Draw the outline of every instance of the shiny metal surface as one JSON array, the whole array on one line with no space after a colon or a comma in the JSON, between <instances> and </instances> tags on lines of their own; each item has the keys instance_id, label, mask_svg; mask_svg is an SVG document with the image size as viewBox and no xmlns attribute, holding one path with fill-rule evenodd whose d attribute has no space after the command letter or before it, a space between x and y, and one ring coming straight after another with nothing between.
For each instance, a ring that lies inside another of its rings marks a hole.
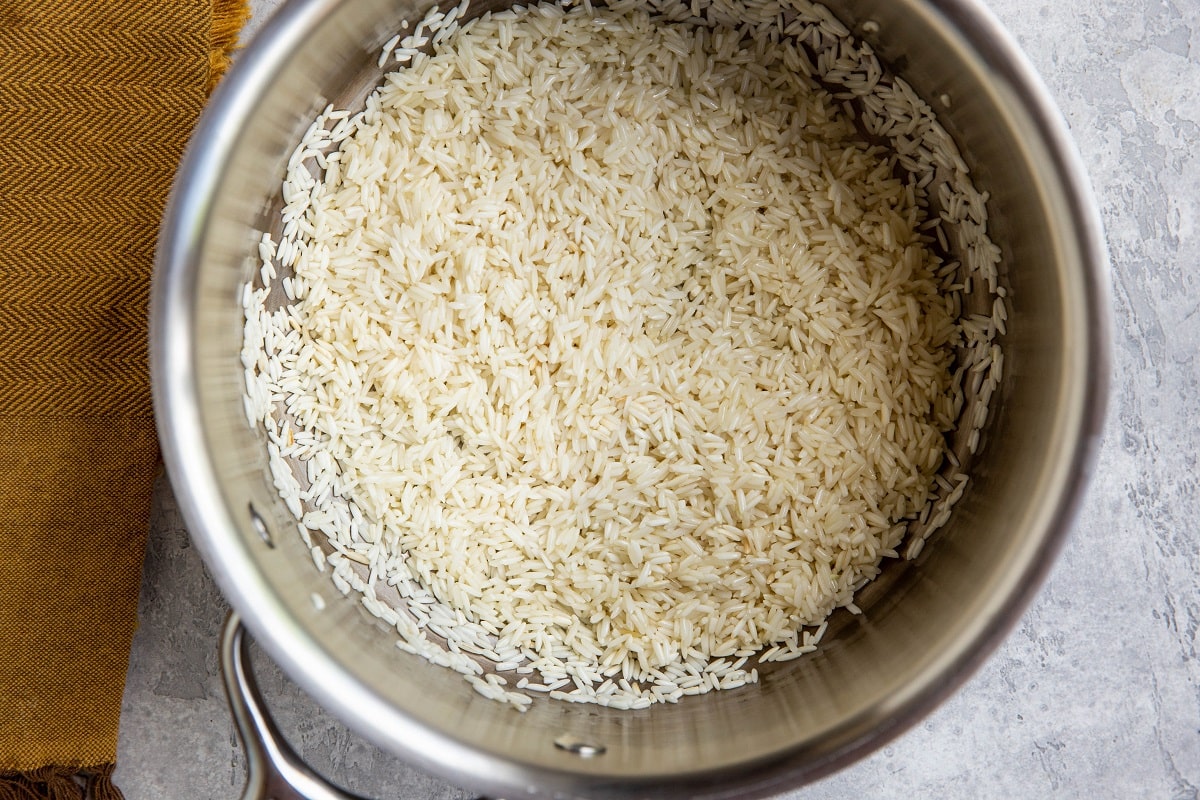
<instances>
[{"instance_id":1,"label":"shiny metal surface","mask_svg":"<svg viewBox=\"0 0 1200 800\"><path fill-rule=\"evenodd\" d=\"M397 650L379 624L316 572L271 484L261 437L247 428L241 405L239 285L248 277L290 153L312 116L329 102L353 103L374 85L376 53L404 18L418 19L423 9L403 0L294 0L263 28L215 95L178 176L162 233L153 295L152 362L156 407L165 459L191 532L220 586L260 643L305 689L359 732L430 771L493 795L560 797L763 797L823 775L900 734L958 686L1006 633L1036 591L1065 536L1098 443L1108 374L1108 298L1106 262L1097 213L1078 159L1052 102L1012 42L984 8L966 0L863 0L829 4L926 98L950 98L938 116L956 138L980 188L989 191L992 235L1003 248L1013 310L1005 343L1007 376L968 490L952 519L915 564L894 563L860 601L864 616L842 615L818 653L763 674L761 684L632 713L540 700L525 715L484 699L457 676ZM587 759L554 741L581 741L605 751Z\"/></svg>"},{"instance_id":2,"label":"shiny metal surface","mask_svg":"<svg viewBox=\"0 0 1200 800\"><path fill-rule=\"evenodd\" d=\"M236 612L230 612L222 631L220 653L220 664L231 712L247 760L247 777L241 800L363 800L329 784L325 779L311 771L297 756L281 735L266 709L251 669L246 635Z\"/></svg>"},{"instance_id":3,"label":"shiny metal surface","mask_svg":"<svg viewBox=\"0 0 1200 800\"><path fill-rule=\"evenodd\" d=\"M241 745L246 755L246 781L241 800L366 800L337 787L308 767L283 737L267 709L252 670L246 632L236 611L230 611L222 628L219 652L219 662L227 699Z\"/></svg>"}]
</instances>

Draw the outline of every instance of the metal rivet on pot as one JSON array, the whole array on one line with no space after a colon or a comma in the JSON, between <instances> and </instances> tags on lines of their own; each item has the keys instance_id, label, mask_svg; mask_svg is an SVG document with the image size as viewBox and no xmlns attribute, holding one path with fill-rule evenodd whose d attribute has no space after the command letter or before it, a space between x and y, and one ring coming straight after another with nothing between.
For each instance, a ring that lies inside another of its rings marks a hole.
<instances>
[{"instance_id":1,"label":"metal rivet on pot","mask_svg":"<svg viewBox=\"0 0 1200 800\"><path fill-rule=\"evenodd\" d=\"M251 524L254 529L266 544L270 547L274 547L273 539L264 519L257 511L252 503L248 505Z\"/></svg>"},{"instance_id":2,"label":"metal rivet on pot","mask_svg":"<svg viewBox=\"0 0 1200 800\"><path fill-rule=\"evenodd\" d=\"M562 734L554 740L554 745L560 749L574 754L584 758L590 758L604 754L606 751L606 746L585 742L570 734Z\"/></svg>"},{"instance_id":3,"label":"metal rivet on pot","mask_svg":"<svg viewBox=\"0 0 1200 800\"><path fill-rule=\"evenodd\" d=\"M861 30L866 34L875 34L880 31L880 27L879 23L873 20L867 20L861 24Z\"/></svg>"}]
</instances>

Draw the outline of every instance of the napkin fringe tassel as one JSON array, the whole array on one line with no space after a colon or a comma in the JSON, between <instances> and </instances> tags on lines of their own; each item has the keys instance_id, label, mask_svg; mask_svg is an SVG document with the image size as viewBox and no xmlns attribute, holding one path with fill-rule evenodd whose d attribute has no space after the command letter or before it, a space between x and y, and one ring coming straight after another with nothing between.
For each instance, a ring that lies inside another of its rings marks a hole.
<instances>
[{"instance_id":1,"label":"napkin fringe tassel","mask_svg":"<svg viewBox=\"0 0 1200 800\"><path fill-rule=\"evenodd\" d=\"M124 800L123 795L112 782L113 764L105 764L81 769L72 767L47 766L25 772L0 773L0 800Z\"/></svg>"},{"instance_id":2,"label":"napkin fringe tassel","mask_svg":"<svg viewBox=\"0 0 1200 800\"><path fill-rule=\"evenodd\" d=\"M212 0L213 18L210 37L209 58L209 75L206 90L210 93L215 87L220 78L230 65L233 52L237 49L242 28L252 14L247 0Z\"/></svg>"}]
</instances>

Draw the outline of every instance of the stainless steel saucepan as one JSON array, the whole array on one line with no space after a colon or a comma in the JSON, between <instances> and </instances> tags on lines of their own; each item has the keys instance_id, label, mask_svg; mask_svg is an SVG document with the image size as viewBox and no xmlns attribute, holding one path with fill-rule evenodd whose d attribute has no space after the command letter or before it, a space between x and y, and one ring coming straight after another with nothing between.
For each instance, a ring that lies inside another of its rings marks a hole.
<instances>
[{"instance_id":1,"label":"stainless steel saucepan","mask_svg":"<svg viewBox=\"0 0 1200 800\"><path fill-rule=\"evenodd\" d=\"M924 97L952 100L938 115L959 144L979 188L988 191L991 234L1002 249L1012 308L1004 343L1006 373L967 492L946 527L915 562L889 563L859 616L839 615L817 653L763 672L759 684L632 712L539 699L525 715L482 697L457 675L398 650L386 630L315 570L293 520L273 488L261 437L249 429L242 408L240 287L255 268L257 242L278 199L285 163L314 115L326 105L359 99L380 77L376 56L404 19L420 19L426 0L291 0L258 32L212 99L178 175L160 239L152 312L152 370L160 434L167 466L192 536L225 595L268 654L309 693L357 732L417 766L496 797L681 798L761 798L809 782L875 749L907 729L959 686L1006 634L1037 590L1063 541L1097 449L1108 374L1107 266L1097 211L1064 123L1042 84L996 20L976 0L838 0L827 5ZM296 796L333 797L312 778ZM241 707L249 730L260 712Z\"/></svg>"}]
</instances>

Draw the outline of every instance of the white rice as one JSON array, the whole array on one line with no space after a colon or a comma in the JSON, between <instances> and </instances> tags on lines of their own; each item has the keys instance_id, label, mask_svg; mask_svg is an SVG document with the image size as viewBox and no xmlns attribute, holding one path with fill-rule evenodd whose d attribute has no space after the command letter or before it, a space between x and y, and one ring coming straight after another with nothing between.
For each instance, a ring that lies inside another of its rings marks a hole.
<instances>
[{"instance_id":1,"label":"white rice","mask_svg":"<svg viewBox=\"0 0 1200 800\"><path fill-rule=\"evenodd\" d=\"M399 65L357 115L329 107L313 122L289 163L278 229L260 241L258 281L244 289L247 421L264 430L271 474L320 570L398 632L400 648L461 672L482 695L526 709L532 694L631 709L758 681L755 664L795 659L816 649L835 608L861 613L852 597L903 544L914 559L968 488L960 466L975 451L1000 379L1007 304L999 279L1000 250L986 237L987 196L976 191L956 147L923 101L822 7L805 2L622 0L603 8L542 5L466 19L465 0L387 41L379 61ZM889 140L887 149L868 147L856 126Z\"/></svg>"}]
</instances>

